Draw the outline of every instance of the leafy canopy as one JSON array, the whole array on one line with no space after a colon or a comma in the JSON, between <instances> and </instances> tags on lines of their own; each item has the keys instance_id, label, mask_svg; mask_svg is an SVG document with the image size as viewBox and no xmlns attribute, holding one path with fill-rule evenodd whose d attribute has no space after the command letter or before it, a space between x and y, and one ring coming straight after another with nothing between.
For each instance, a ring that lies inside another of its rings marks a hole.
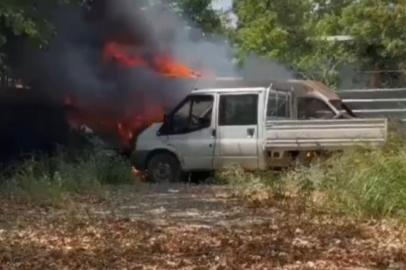
<instances>
[{"instance_id":1,"label":"leafy canopy","mask_svg":"<svg viewBox=\"0 0 406 270\"><path fill-rule=\"evenodd\" d=\"M251 51L263 56L282 62L299 71L312 74L319 72L318 76L327 79L333 77L341 65L354 64L360 68L369 69L376 67L383 69L399 69L404 68L406 60L406 0L338 0L334 1L326 0L235 0L234 11L240 20L236 34L236 39L241 55ZM334 41L328 40L324 37L344 35L353 37L353 41Z\"/></svg>"},{"instance_id":2,"label":"leafy canopy","mask_svg":"<svg viewBox=\"0 0 406 270\"><path fill-rule=\"evenodd\" d=\"M195 25L199 27L203 32L208 33L220 33L224 31L223 16L222 12L215 10L212 6L213 0L170 0L169 2L171 7L179 14L183 17L188 19Z\"/></svg>"},{"instance_id":3,"label":"leafy canopy","mask_svg":"<svg viewBox=\"0 0 406 270\"><path fill-rule=\"evenodd\" d=\"M39 11L38 6L49 4L56 4L77 3L81 2L78 0L2 0L0 3L0 48L5 45L11 36L20 36L29 40L37 47L40 48L46 45L48 40L52 36L54 32L52 27ZM0 49L0 74L5 70L4 60L5 52Z\"/></svg>"}]
</instances>

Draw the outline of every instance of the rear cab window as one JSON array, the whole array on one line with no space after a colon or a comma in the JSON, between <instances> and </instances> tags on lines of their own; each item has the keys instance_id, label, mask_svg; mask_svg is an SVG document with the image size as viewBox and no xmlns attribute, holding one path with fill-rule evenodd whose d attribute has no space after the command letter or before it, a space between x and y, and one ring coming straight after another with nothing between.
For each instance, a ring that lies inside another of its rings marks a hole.
<instances>
[{"instance_id":1,"label":"rear cab window","mask_svg":"<svg viewBox=\"0 0 406 270\"><path fill-rule=\"evenodd\" d=\"M267 106L267 120L278 120L289 119L291 115L290 114L290 94L279 91L271 90L269 93L268 97Z\"/></svg>"}]
</instances>

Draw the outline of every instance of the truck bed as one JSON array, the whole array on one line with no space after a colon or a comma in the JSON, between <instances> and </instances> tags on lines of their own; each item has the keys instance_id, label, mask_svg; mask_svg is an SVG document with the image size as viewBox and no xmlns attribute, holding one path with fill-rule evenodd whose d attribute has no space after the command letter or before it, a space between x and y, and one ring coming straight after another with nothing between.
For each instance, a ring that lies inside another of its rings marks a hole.
<instances>
[{"instance_id":1,"label":"truck bed","mask_svg":"<svg viewBox=\"0 0 406 270\"><path fill-rule=\"evenodd\" d=\"M338 120L278 120L266 122L266 133L264 145L266 149L295 150L329 150L340 149L357 146L370 145L381 145L386 142L388 129L388 124L386 119L342 119Z\"/></svg>"}]
</instances>

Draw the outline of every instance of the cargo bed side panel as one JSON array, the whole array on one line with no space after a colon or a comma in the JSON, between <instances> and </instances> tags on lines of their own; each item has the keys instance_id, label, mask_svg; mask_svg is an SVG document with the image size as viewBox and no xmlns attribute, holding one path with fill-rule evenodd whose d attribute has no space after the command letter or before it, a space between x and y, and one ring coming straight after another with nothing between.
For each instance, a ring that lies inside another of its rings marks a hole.
<instances>
[{"instance_id":1,"label":"cargo bed side panel","mask_svg":"<svg viewBox=\"0 0 406 270\"><path fill-rule=\"evenodd\" d=\"M377 145L381 145L386 142L387 136L387 119L347 119L345 120L296 120L274 121L267 121L266 126L265 149L272 149L295 150L329 150L340 149L357 146Z\"/></svg>"}]
</instances>

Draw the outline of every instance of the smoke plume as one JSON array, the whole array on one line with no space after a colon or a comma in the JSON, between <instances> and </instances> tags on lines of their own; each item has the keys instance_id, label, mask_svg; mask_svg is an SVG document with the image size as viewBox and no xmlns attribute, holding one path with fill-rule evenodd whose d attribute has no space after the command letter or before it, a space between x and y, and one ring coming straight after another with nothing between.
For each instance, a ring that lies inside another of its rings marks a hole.
<instances>
[{"instance_id":1,"label":"smoke plume","mask_svg":"<svg viewBox=\"0 0 406 270\"><path fill-rule=\"evenodd\" d=\"M262 58L254 54L250 54L244 61L244 66L240 69L241 76L249 80L254 80L252 81L258 80L262 81L267 80L285 80L294 79L295 75L293 71L287 68L281 64L274 61L270 61L269 59Z\"/></svg>"},{"instance_id":2,"label":"smoke plume","mask_svg":"<svg viewBox=\"0 0 406 270\"><path fill-rule=\"evenodd\" d=\"M203 32L175 14L168 6L156 1L138 0L99 0L91 2L90 8L80 8L76 6L41 6L37 8L54 24L56 34L45 50L35 50L30 46L18 47L18 42L13 48L16 53L10 60L16 77L21 79L43 98L52 100L53 104L69 105L75 109L68 115L68 119L79 125L84 124L96 130L117 132L128 143L142 128L151 123L161 121L163 114L172 108L194 88L197 80L188 69L216 76L235 76L242 75L249 78L284 79L291 77L291 72L277 65L250 57L242 71L237 72L233 63L234 52L226 41L220 37L213 36L207 37Z\"/></svg>"},{"instance_id":3,"label":"smoke plume","mask_svg":"<svg viewBox=\"0 0 406 270\"><path fill-rule=\"evenodd\" d=\"M29 84L45 94L60 99L69 96L87 105L98 104L105 106L110 105L111 109L121 110L134 103L130 98L135 95L137 99L136 105L140 106L151 98L155 101L166 103L175 96L184 96L182 87L162 76L146 66L127 68L111 63L105 63L103 57L105 44L110 41L134 47L133 51L128 53L136 53L147 59L159 54L171 54L173 50L172 31L177 31L177 25L169 24L167 20L161 21L157 19L156 23L151 24L148 17L152 11L157 12L158 7L149 7L146 1L114 0L105 0L103 1L95 1L90 11L85 11L76 7L48 8L43 12L49 13L57 34L50 44L49 48L43 51L27 50L23 61L18 69L20 76Z\"/></svg>"},{"instance_id":4,"label":"smoke plume","mask_svg":"<svg viewBox=\"0 0 406 270\"><path fill-rule=\"evenodd\" d=\"M60 104L71 105L79 110L79 113L70 117L76 121L82 120L83 124L96 124L91 128L112 129L117 128L124 132L140 128L147 121L161 121L163 113L171 108L193 89L197 79L186 76L164 76L169 64L185 73L185 66L197 71L208 71L212 74L221 75L235 75L233 66L231 62L232 52L229 46L219 38L204 41L194 37L205 35L202 31L193 27L178 16L165 5L155 1L139 0L94 0L88 9L71 6L46 6L38 7L41 12L50 19L57 33L45 50L35 50L30 46L19 48L11 59L15 77L20 78L41 96ZM106 46L110 43L120 53L106 58ZM99 127L103 121L105 127Z\"/></svg>"}]
</instances>

